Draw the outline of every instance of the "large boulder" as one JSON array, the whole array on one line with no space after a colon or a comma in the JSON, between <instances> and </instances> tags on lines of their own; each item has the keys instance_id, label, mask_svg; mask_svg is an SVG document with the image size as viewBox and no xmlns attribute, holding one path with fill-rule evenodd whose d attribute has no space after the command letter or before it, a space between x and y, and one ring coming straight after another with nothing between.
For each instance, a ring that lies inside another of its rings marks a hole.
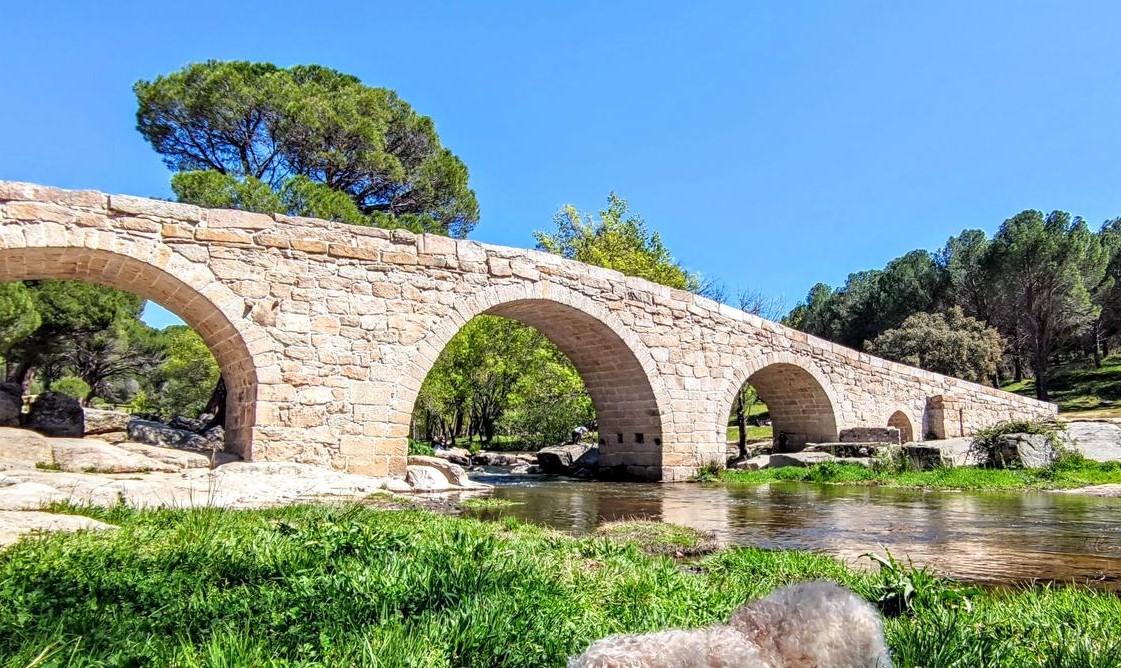
<instances>
[{"instance_id":1,"label":"large boulder","mask_svg":"<svg viewBox=\"0 0 1121 668\"><path fill-rule=\"evenodd\" d=\"M421 492L444 491L452 489L453 485L442 471L433 467L418 465L408 465L406 471L406 481L413 491Z\"/></svg>"},{"instance_id":2,"label":"large boulder","mask_svg":"<svg viewBox=\"0 0 1121 668\"><path fill-rule=\"evenodd\" d=\"M408 457L407 463L409 468L419 466L432 468L440 471L451 484L461 487L473 487L477 484L470 480L464 468L447 460L438 457L420 456L413 455Z\"/></svg>"},{"instance_id":3,"label":"large boulder","mask_svg":"<svg viewBox=\"0 0 1121 668\"><path fill-rule=\"evenodd\" d=\"M1115 423L1091 421L1078 421L1068 423L1065 436L1068 444L1088 459L1101 462L1114 461L1121 461L1121 426Z\"/></svg>"},{"instance_id":4,"label":"large boulder","mask_svg":"<svg viewBox=\"0 0 1121 668\"><path fill-rule=\"evenodd\" d=\"M220 448L220 441L217 446L213 441L205 436L194 433L190 431L174 428L159 422L137 419L133 419L128 424L128 437L130 441L152 445L200 451L207 451Z\"/></svg>"},{"instance_id":5,"label":"large boulder","mask_svg":"<svg viewBox=\"0 0 1121 668\"><path fill-rule=\"evenodd\" d=\"M471 461L472 465L481 466L508 467L518 466L524 464L537 464L537 455L533 453L507 453L499 452L481 451L472 456Z\"/></svg>"},{"instance_id":6,"label":"large boulder","mask_svg":"<svg viewBox=\"0 0 1121 668\"><path fill-rule=\"evenodd\" d=\"M930 443L909 443L902 446L907 463L910 468L922 471L954 466L954 462L952 457L938 445Z\"/></svg>"},{"instance_id":7,"label":"large boulder","mask_svg":"<svg viewBox=\"0 0 1121 668\"><path fill-rule=\"evenodd\" d=\"M210 468L212 463L211 456L215 457L212 464L219 465L238 460L236 455L218 452L207 453L156 446L140 443L122 442L117 447L132 453L138 454L174 467L180 469Z\"/></svg>"},{"instance_id":8,"label":"large boulder","mask_svg":"<svg viewBox=\"0 0 1121 668\"><path fill-rule=\"evenodd\" d=\"M85 435L99 435L116 432L125 432L131 419L129 414L116 411L101 410L88 407L84 409Z\"/></svg>"},{"instance_id":9,"label":"large boulder","mask_svg":"<svg viewBox=\"0 0 1121 668\"><path fill-rule=\"evenodd\" d=\"M54 462L49 440L37 433L28 430L5 427L0 427L0 469L7 468L21 468L34 469L37 464L51 466Z\"/></svg>"},{"instance_id":10,"label":"large boulder","mask_svg":"<svg viewBox=\"0 0 1121 668\"><path fill-rule=\"evenodd\" d=\"M599 447L582 441L574 444L568 444L543 448L537 452L537 462L543 471L547 473L571 475L582 469L592 471L598 468Z\"/></svg>"},{"instance_id":11,"label":"large boulder","mask_svg":"<svg viewBox=\"0 0 1121 668\"><path fill-rule=\"evenodd\" d=\"M22 393L20 385L15 383L4 383L0 385L0 426L11 427L19 427L21 418L23 405Z\"/></svg>"},{"instance_id":12,"label":"large boulder","mask_svg":"<svg viewBox=\"0 0 1121 668\"><path fill-rule=\"evenodd\" d=\"M998 468L1042 468L1048 466L1055 460L1057 453L1046 435L1040 434L1013 433L1004 435L999 437L991 460Z\"/></svg>"},{"instance_id":13,"label":"large boulder","mask_svg":"<svg viewBox=\"0 0 1121 668\"><path fill-rule=\"evenodd\" d=\"M861 442L862 443L883 443L900 444L900 429L893 427L856 427L847 429L841 430L839 434L839 441L843 443Z\"/></svg>"},{"instance_id":14,"label":"large boulder","mask_svg":"<svg viewBox=\"0 0 1121 668\"><path fill-rule=\"evenodd\" d=\"M471 465L472 459L470 451L464 448L452 447L454 448L442 448L434 449L434 456L447 460L455 464L463 467L467 467Z\"/></svg>"},{"instance_id":15,"label":"large boulder","mask_svg":"<svg viewBox=\"0 0 1121 668\"><path fill-rule=\"evenodd\" d=\"M769 456L767 468L798 467L807 467L823 463L837 461L837 458L827 453L802 451L804 452L786 453L776 453Z\"/></svg>"},{"instance_id":16,"label":"large boulder","mask_svg":"<svg viewBox=\"0 0 1121 668\"><path fill-rule=\"evenodd\" d=\"M79 402L71 396L55 392L48 391L42 393L33 401L26 417L24 426L48 436L81 438L84 434L84 411Z\"/></svg>"}]
</instances>

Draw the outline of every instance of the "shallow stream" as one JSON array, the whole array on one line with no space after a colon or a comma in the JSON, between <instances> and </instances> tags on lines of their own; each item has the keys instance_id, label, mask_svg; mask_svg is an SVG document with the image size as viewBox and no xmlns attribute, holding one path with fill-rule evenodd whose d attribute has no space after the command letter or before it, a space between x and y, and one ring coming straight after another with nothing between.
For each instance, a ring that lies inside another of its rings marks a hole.
<instances>
[{"instance_id":1,"label":"shallow stream","mask_svg":"<svg viewBox=\"0 0 1121 668\"><path fill-rule=\"evenodd\" d=\"M471 477L496 485L492 496L517 503L497 510L476 511L484 517L513 516L578 535L589 533L601 523L624 519L649 518L712 531L727 544L812 551L835 556L857 567L869 567L870 561L859 558L864 552L890 550L895 557L934 569L937 573L960 580L988 584L1005 584L1036 580L1075 581L1121 592L1121 499L1046 492L948 492L789 483L758 485L608 483L489 474Z\"/></svg>"}]
</instances>

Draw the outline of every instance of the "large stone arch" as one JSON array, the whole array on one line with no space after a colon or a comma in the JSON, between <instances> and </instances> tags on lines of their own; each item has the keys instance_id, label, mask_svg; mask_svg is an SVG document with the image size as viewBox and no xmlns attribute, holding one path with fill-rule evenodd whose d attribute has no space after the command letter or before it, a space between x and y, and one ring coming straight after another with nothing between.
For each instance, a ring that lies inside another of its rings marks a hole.
<instances>
[{"instance_id":1,"label":"large stone arch","mask_svg":"<svg viewBox=\"0 0 1121 668\"><path fill-rule=\"evenodd\" d=\"M226 448L246 459L252 458L258 384L254 355L263 352L264 335L247 319L245 301L219 282L207 267L188 261L159 241L128 238L103 230L84 230L45 223L37 227L0 226L0 281L31 280L76 280L100 284L127 291L156 302L172 311L197 332L214 355L227 384Z\"/></svg>"},{"instance_id":2,"label":"large stone arch","mask_svg":"<svg viewBox=\"0 0 1121 668\"><path fill-rule=\"evenodd\" d=\"M622 477L657 480L662 478L663 419L668 400L654 360L641 340L608 308L570 289L544 282L486 288L455 304L454 310L429 332L421 342L394 402L393 419L399 423L397 432L408 423L421 384L449 340L473 317L485 314L507 317L537 328L568 356L580 374L593 401L599 425L601 443L600 466Z\"/></svg>"},{"instance_id":3,"label":"large stone arch","mask_svg":"<svg viewBox=\"0 0 1121 668\"><path fill-rule=\"evenodd\" d=\"M722 399L717 406L722 412L717 416L720 433L724 432L723 425L731 411L736 394L745 383L751 383L769 409L777 448L780 443L780 434L785 434L785 450L798 450L808 442L829 442L837 440L840 421L838 414L839 397L826 376L811 362L797 355L778 353L749 359L735 368Z\"/></svg>"}]
</instances>

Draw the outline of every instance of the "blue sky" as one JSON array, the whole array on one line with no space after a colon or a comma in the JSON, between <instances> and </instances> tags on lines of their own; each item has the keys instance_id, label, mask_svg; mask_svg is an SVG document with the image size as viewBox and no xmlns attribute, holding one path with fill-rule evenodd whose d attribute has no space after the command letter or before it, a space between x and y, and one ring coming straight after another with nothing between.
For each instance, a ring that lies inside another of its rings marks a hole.
<instances>
[{"instance_id":1,"label":"blue sky","mask_svg":"<svg viewBox=\"0 0 1121 668\"><path fill-rule=\"evenodd\" d=\"M785 298L790 308L818 281L838 285L852 271L879 266L913 248L935 249L967 226L993 231L1003 219L1025 208L1067 209L1096 224L1121 212L1120 58L1115 47L1121 4L1112 2L699 2L682 3L376 2L9 3L0 17L0 178L167 197L169 172L135 130L132 83L208 58L324 64L396 90L419 111L434 118L443 141L468 164L483 216L472 237L483 241L529 248L533 229L549 229L553 212L566 203L597 210L614 189L642 214L683 264L736 290L747 287Z\"/></svg>"}]
</instances>

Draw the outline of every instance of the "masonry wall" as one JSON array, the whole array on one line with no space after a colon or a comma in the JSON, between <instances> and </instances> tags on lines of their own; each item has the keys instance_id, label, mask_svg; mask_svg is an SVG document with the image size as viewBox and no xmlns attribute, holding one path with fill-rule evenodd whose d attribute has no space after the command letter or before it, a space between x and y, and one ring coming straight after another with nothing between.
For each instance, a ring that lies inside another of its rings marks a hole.
<instances>
[{"instance_id":1,"label":"masonry wall","mask_svg":"<svg viewBox=\"0 0 1121 668\"><path fill-rule=\"evenodd\" d=\"M159 301L202 333L233 388L231 448L253 459L304 461L372 475L404 475L409 418L422 380L448 340L473 316L488 312L516 318L538 327L572 358L592 394L601 422L604 461L629 477L672 481L690 478L701 464L723 459L725 425L735 392L749 377L769 387L775 414L818 439L827 431L859 426L884 426L899 411L911 421L917 438L946 422L927 408L932 397L947 396L955 407L954 423L967 433L1000 420L1054 415L1055 406L871 357L687 293L539 252L299 218L215 210L137 198L0 181L0 278L79 278L107 283Z\"/></svg>"}]
</instances>

